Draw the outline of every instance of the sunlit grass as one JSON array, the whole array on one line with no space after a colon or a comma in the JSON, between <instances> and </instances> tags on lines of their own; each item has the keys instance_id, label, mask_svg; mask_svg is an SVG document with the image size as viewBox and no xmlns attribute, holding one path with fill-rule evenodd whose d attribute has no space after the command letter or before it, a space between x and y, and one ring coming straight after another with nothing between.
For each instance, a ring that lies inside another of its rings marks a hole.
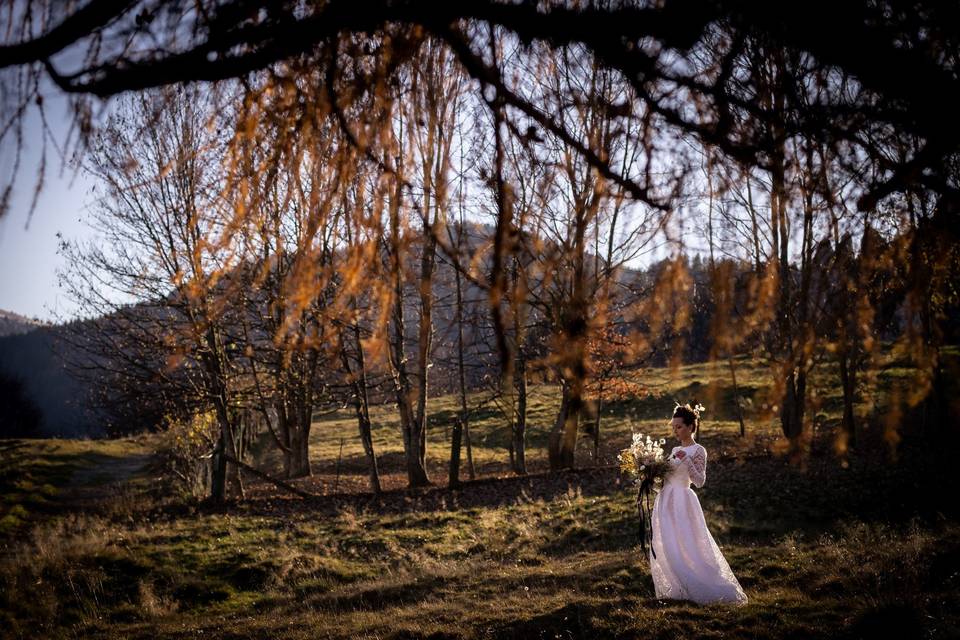
<instances>
[{"instance_id":1,"label":"sunlit grass","mask_svg":"<svg viewBox=\"0 0 960 640\"><path fill-rule=\"evenodd\" d=\"M733 388L729 365L726 361L647 369L631 374L648 392L636 398L605 402L602 409L599 460L593 460L593 437L586 433L579 439L576 457L577 466L614 465L617 452L627 444L632 433L641 432L673 442L668 424L675 402L699 401L707 407L698 441L731 457L769 448L781 437L780 427L772 408L779 400L771 395L772 369L754 358L736 357L737 394ZM368 468L353 411L348 409L318 417L312 428L310 443L311 465L325 491L333 489L335 475L361 474ZM482 407L470 416L470 434L474 463L479 473L509 474L510 427L500 408L480 392L468 395L469 407ZM559 390L551 384L531 384L529 388L526 440L527 470L540 472L548 467L546 446L560 403ZM460 404L456 394L430 398L428 405L427 467L433 481L445 484L452 429ZM371 408L374 444L381 473L386 477L395 476L393 486L403 485L405 474L402 439L396 405L389 403ZM816 429L828 430L839 424L844 406L837 367L827 360L816 365L810 378L810 411ZM904 383L913 371L894 366L880 370L873 388L861 381L860 396L870 398L872 406L861 403L856 407L859 418L866 419L886 402L890 386ZM266 437L256 451L257 465L278 474L282 467L280 454ZM739 402L744 423L744 437L740 436ZM466 477L466 450L462 454L462 477ZM880 361L885 367L894 362L888 354Z\"/></svg>"},{"instance_id":2,"label":"sunlit grass","mask_svg":"<svg viewBox=\"0 0 960 640\"><path fill-rule=\"evenodd\" d=\"M0 626L10 637L459 638L756 637L873 637L883 631L907 637L957 636L960 586L960 527L947 499L955 486L940 464L921 458L902 468L877 459L852 459L846 468L831 456L819 457L805 473L773 455L779 426L748 407L745 416L748 437L741 439L722 367L699 365L645 374L662 382L662 393L607 405L603 423L603 455L610 456L637 430L667 436L664 417L674 400L700 399L710 412L700 438L712 453L706 486L697 490L711 530L751 600L742 609L654 599L647 563L637 543L637 518L631 489L616 482L612 469L510 480L503 419L492 411L474 420L474 453L482 473L507 477L454 492L439 488L433 502L395 495L384 504L346 497L315 504L287 496L263 497L222 510L176 500L158 501L142 463L154 437L113 441L19 441L5 455L4 489L28 514L5 539L0 565ZM318 419L311 442L314 466L327 488L343 441L340 473L363 491L365 464L351 413ZM392 406L374 407L376 445L384 467L402 483L402 445ZM544 458L545 436L559 401L554 389L542 384L531 389L530 460ZM432 398L429 456L436 479L442 486L448 446L445 421L459 405L453 397ZM737 364L742 393L761 401L769 373L747 361ZM77 511L64 501L85 488L99 491L103 506ZM823 402L817 420L826 438L838 420L838 408ZM910 376L891 367L879 377L882 391ZM577 462L591 467L592 443L584 437ZM825 367L817 384L824 396L836 395ZM39 509L23 497L44 491L49 509ZM110 474L121 491L104 492ZM260 465L277 464L277 457L263 456ZM711 406L708 388L719 394Z\"/></svg>"},{"instance_id":3,"label":"sunlit grass","mask_svg":"<svg viewBox=\"0 0 960 640\"><path fill-rule=\"evenodd\" d=\"M8 628L54 636L70 634L53 620L85 633L119 637L194 635L244 637L313 637L321 628L327 637L430 636L483 638L495 630L512 638L543 630L592 637L672 631L703 635L725 630L763 638L806 632L817 635L865 624L908 605L913 616L936 615L939 624L957 624L944 607L956 605L960 530L953 522L891 524L844 520L830 533L807 535L802 529L782 531L759 541L742 540L715 526L715 535L752 601L742 609L655 600L646 563L636 544L629 497L621 493L593 497L573 491L559 499L526 501L490 508L385 515L347 508L333 518L318 518L307 512L280 517L197 512L174 520L125 525L91 517L66 521L3 562L4 593L22 595L2 602ZM711 523L720 515L706 502ZM214 621L230 620L229 629Z\"/></svg>"},{"instance_id":4,"label":"sunlit grass","mask_svg":"<svg viewBox=\"0 0 960 640\"><path fill-rule=\"evenodd\" d=\"M633 432L641 431L659 437L670 437L668 424L675 398L684 402L695 396L707 402L706 386L711 374L709 365L682 366L673 374L669 370L653 369L637 375L649 390L649 395L631 400L606 402L602 410L601 435L602 446L599 464L614 464L617 451ZM360 472L367 464L359 438L356 418L349 409L316 420L311 433L311 459L314 470L320 473L335 473L339 459L341 473ZM484 408L471 415L470 426L473 458L477 468L501 473L509 467L509 426L500 409L493 403L482 404L486 396L475 392L469 395L468 406ZM559 393L554 385L541 384L529 386L526 439L528 468L541 469L547 465L546 445L559 407ZM459 399L454 395L430 398L427 440L428 469L441 470L448 464L451 429L459 408ZM382 471L386 473L402 473L403 448L396 406L390 403L371 408L374 444ZM738 433L739 424L733 421L732 411L720 404L721 420L711 413L703 428L703 437ZM577 460L582 464L594 465L592 439L584 436L578 445ZM280 468L280 458L272 448L265 446L260 465L276 470ZM762 373L754 363L741 364L737 374L748 381L761 378ZM764 424L751 423L751 434L776 435L776 426L768 421ZM741 395L748 397L757 389L741 382ZM721 383L717 393L731 395Z\"/></svg>"}]
</instances>

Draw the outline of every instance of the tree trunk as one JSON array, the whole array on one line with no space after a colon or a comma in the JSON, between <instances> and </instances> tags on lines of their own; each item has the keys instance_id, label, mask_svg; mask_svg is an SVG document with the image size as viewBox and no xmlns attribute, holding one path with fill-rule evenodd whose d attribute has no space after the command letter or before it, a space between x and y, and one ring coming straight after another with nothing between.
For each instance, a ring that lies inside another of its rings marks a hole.
<instances>
[{"instance_id":1,"label":"tree trunk","mask_svg":"<svg viewBox=\"0 0 960 640\"><path fill-rule=\"evenodd\" d=\"M575 397L575 392L572 388L573 384L563 380L561 404L555 424L549 438L548 447L548 456L551 470L572 469L574 465L574 458L579 415L582 401L579 396Z\"/></svg>"},{"instance_id":2,"label":"tree trunk","mask_svg":"<svg viewBox=\"0 0 960 640\"><path fill-rule=\"evenodd\" d=\"M414 443L412 448L408 455L408 483L410 487L430 486L431 482L426 472L425 457L425 453L426 445L425 440L426 430L422 425L415 422L414 427L411 433L411 442Z\"/></svg>"},{"instance_id":3,"label":"tree trunk","mask_svg":"<svg viewBox=\"0 0 960 640\"><path fill-rule=\"evenodd\" d=\"M312 409L306 398L298 397L291 400L288 405L293 404L293 409L286 414L284 420L286 434L285 441L287 449L284 453L284 466L285 478L292 479L310 476L312 472L309 459L309 437L312 415Z\"/></svg>"},{"instance_id":4,"label":"tree trunk","mask_svg":"<svg viewBox=\"0 0 960 640\"><path fill-rule=\"evenodd\" d=\"M600 439L601 417L603 404L602 395L603 389L601 384L598 391L598 397L596 404L594 419L593 432L594 445L593 452L593 457L595 465L599 465L599 451Z\"/></svg>"},{"instance_id":5,"label":"tree trunk","mask_svg":"<svg viewBox=\"0 0 960 640\"><path fill-rule=\"evenodd\" d=\"M236 464L230 461L230 459L239 459L239 452L235 435L231 421L227 428L226 451L228 455L226 474L227 483L231 490L231 494L242 499L245 494L239 468Z\"/></svg>"},{"instance_id":6,"label":"tree trunk","mask_svg":"<svg viewBox=\"0 0 960 640\"><path fill-rule=\"evenodd\" d=\"M455 421L451 442L449 477L448 483L452 487L459 486L459 474L463 428L463 424L467 419L468 410L466 396L465 367L464 358L463 309L461 273L455 268L456 315L458 338L458 349L457 353L460 412Z\"/></svg>"},{"instance_id":7,"label":"tree trunk","mask_svg":"<svg viewBox=\"0 0 960 640\"><path fill-rule=\"evenodd\" d=\"M587 371L587 354L586 343L589 322L585 286L585 235L587 223L585 212L580 210L574 232L574 251L572 293L569 304L560 315L563 332L562 353L560 358L563 382L563 399L557 422L551 435L549 457L552 470L571 469L575 467L575 455L580 415L583 408L583 394Z\"/></svg>"},{"instance_id":8,"label":"tree trunk","mask_svg":"<svg viewBox=\"0 0 960 640\"><path fill-rule=\"evenodd\" d=\"M403 305L403 282L400 229L400 207L402 195L402 179L397 178L390 215L391 235L391 264L394 294L393 308L392 355L391 365L395 392L398 406L408 478L408 486L413 487L426 486L430 484L424 464L425 429L418 428L418 423L411 405L411 386L406 367L404 314Z\"/></svg>"},{"instance_id":9,"label":"tree trunk","mask_svg":"<svg viewBox=\"0 0 960 640\"><path fill-rule=\"evenodd\" d=\"M805 430L804 420L805 416L805 400L806 372L804 368L799 367L795 370L790 372L786 378L786 385L781 408L781 425L784 436L789 439L791 446L791 453L795 459L800 452L799 445Z\"/></svg>"},{"instance_id":10,"label":"tree trunk","mask_svg":"<svg viewBox=\"0 0 960 640\"><path fill-rule=\"evenodd\" d=\"M514 309L513 316L514 342L513 354L515 361L513 376L514 406L511 407L512 414L511 425L511 461L513 471L519 475L526 475L525 450L525 436L527 417L527 405L526 352L525 348L526 336L525 328L526 314L524 295L521 291L520 268L520 259L515 256L512 261L512 292L510 302Z\"/></svg>"},{"instance_id":11,"label":"tree trunk","mask_svg":"<svg viewBox=\"0 0 960 640\"><path fill-rule=\"evenodd\" d=\"M460 487L459 473L463 427L460 418L456 417L451 437L451 452L448 485L452 488Z\"/></svg>"},{"instance_id":12,"label":"tree trunk","mask_svg":"<svg viewBox=\"0 0 960 640\"><path fill-rule=\"evenodd\" d=\"M308 454L309 426L305 428L298 425L291 429L290 451L285 454L285 477L288 479L307 477L312 473Z\"/></svg>"},{"instance_id":13,"label":"tree trunk","mask_svg":"<svg viewBox=\"0 0 960 640\"><path fill-rule=\"evenodd\" d=\"M206 348L203 356L203 360L212 393L214 407L220 430L220 434L214 461L211 489L211 497L214 503L221 504L226 501L228 484L242 492L242 485L239 484L237 467L233 464L228 464L227 455L236 456L229 412L228 393L225 372L225 361L218 334L213 324L208 322L205 333Z\"/></svg>"},{"instance_id":14,"label":"tree trunk","mask_svg":"<svg viewBox=\"0 0 960 640\"><path fill-rule=\"evenodd\" d=\"M465 439L467 458L467 465L468 475L470 480L476 480L476 475L472 452L472 441L470 427L470 423L468 419L465 419L463 423L463 435Z\"/></svg>"},{"instance_id":15,"label":"tree trunk","mask_svg":"<svg viewBox=\"0 0 960 640\"><path fill-rule=\"evenodd\" d=\"M357 373L353 373L345 350L341 349L341 359L352 385L354 392L354 408L358 423L358 428L361 441L367 459L371 491L377 496L382 492L378 468L372 436L372 427L369 415L369 401L365 362L359 325L354 322L353 331L354 345L357 350Z\"/></svg>"},{"instance_id":16,"label":"tree trunk","mask_svg":"<svg viewBox=\"0 0 960 640\"><path fill-rule=\"evenodd\" d=\"M226 492L226 469L227 463L225 438L226 440L226 432L222 423L220 426L220 433L214 453L212 464L211 491L211 500L216 504L221 504L225 502Z\"/></svg>"},{"instance_id":17,"label":"tree trunk","mask_svg":"<svg viewBox=\"0 0 960 640\"><path fill-rule=\"evenodd\" d=\"M839 367L843 393L843 400L844 406L842 422L842 429L846 436L846 447L851 448L856 448L857 441L856 434L856 427L854 413L854 407L856 384L856 368L851 365L849 352L845 345L840 352Z\"/></svg>"},{"instance_id":18,"label":"tree trunk","mask_svg":"<svg viewBox=\"0 0 960 640\"><path fill-rule=\"evenodd\" d=\"M512 434L513 462L513 471L519 475L527 475L525 460L525 436L527 416L527 389L525 357L522 353L522 348L517 348L517 365L515 374L516 390L516 405L514 415Z\"/></svg>"},{"instance_id":19,"label":"tree trunk","mask_svg":"<svg viewBox=\"0 0 960 640\"><path fill-rule=\"evenodd\" d=\"M224 401L225 395L222 399L218 396L214 401L220 432L214 456L212 472L211 497L214 503L221 504L225 502L229 487L233 489L235 495L243 496L243 488L238 478L239 472L235 464L228 462L228 457L236 457L236 449L228 410Z\"/></svg>"},{"instance_id":20,"label":"tree trunk","mask_svg":"<svg viewBox=\"0 0 960 640\"><path fill-rule=\"evenodd\" d=\"M811 240L807 221L812 212L809 206L805 207L804 232L801 245L801 292L795 292L789 259L790 232L786 172L786 137L784 124L776 121L772 126L774 152L771 156L771 188L770 199L772 254L777 259L778 281L776 344L770 352L780 354L784 361L785 387L780 406L781 431L790 442L791 455L796 460L800 451L800 439L804 432L804 422L806 372L804 342L807 338L805 295L809 288L810 264L808 250ZM782 80L784 72L782 56L777 54L770 99L775 112L782 112L786 97Z\"/></svg>"},{"instance_id":21,"label":"tree trunk","mask_svg":"<svg viewBox=\"0 0 960 640\"><path fill-rule=\"evenodd\" d=\"M450 479L451 485L459 484L459 466L462 438L466 437L468 474L471 480L475 480L475 469L473 464L472 449L469 434L469 412L467 402L467 388L465 376L465 345L463 329L464 321L464 309L462 287L462 275L459 269L455 269L456 312L457 320L458 346L458 372L460 411L460 415L455 422L455 430L451 445L451 462ZM462 246L463 226L463 221L461 216L457 239L458 250Z\"/></svg>"},{"instance_id":22,"label":"tree trunk","mask_svg":"<svg viewBox=\"0 0 960 640\"><path fill-rule=\"evenodd\" d=\"M414 439L416 443L417 466L415 470L417 477L416 484L429 484L425 469L426 442L430 360L433 330L433 290L432 285L435 262L436 242L434 233L425 225L423 241L424 245L421 263L420 286L420 312L419 317L417 379L418 384L417 397L417 408L415 420Z\"/></svg>"},{"instance_id":23,"label":"tree trunk","mask_svg":"<svg viewBox=\"0 0 960 640\"><path fill-rule=\"evenodd\" d=\"M278 434L282 443L283 463L283 477L286 479L292 479L295 467L294 456L295 445L294 428L292 422L292 418L284 400L279 400L276 405Z\"/></svg>"},{"instance_id":24,"label":"tree trunk","mask_svg":"<svg viewBox=\"0 0 960 640\"><path fill-rule=\"evenodd\" d=\"M368 402L366 398L366 390L364 385L362 401L358 400L355 404L355 410L357 415L359 432L361 440L367 460L369 473L370 486L372 491L375 495L379 495L382 491L380 482L379 473L373 442L371 424L369 417Z\"/></svg>"},{"instance_id":25,"label":"tree trunk","mask_svg":"<svg viewBox=\"0 0 960 640\"><path fill-rule=\"evenodd\" d=\"M399 413L409 486L413 487L426 486L430 484L424 465L424 430L418 428L418 422L413 413L410 395L410 383L405 364L406 357L403 342L403 321L402 298L399 294L395 303L394 316L393 346L394 354L394 384ZM398 282L397 288L401 289Z\"/></svg>"}]
</instances>

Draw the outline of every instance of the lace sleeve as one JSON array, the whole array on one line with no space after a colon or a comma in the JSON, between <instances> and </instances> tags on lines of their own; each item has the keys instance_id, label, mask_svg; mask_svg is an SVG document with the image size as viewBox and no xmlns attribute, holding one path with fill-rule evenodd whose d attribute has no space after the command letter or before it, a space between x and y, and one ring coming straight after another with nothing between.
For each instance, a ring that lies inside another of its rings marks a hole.
<instances>
[{"instance_id":1,"label":"lace sleeve","mask_svg":"<svg viewBox=\"0 0 960 640\"><path fill-rule=\"evenodd\" d=\"M684 461L689 461L687 465L691 480L696 487L700 488L704 485L706 477L705 471L706 469L706 450L701 446L696 448L692 454L684 458Z\"/></svg>"}]
</instances>

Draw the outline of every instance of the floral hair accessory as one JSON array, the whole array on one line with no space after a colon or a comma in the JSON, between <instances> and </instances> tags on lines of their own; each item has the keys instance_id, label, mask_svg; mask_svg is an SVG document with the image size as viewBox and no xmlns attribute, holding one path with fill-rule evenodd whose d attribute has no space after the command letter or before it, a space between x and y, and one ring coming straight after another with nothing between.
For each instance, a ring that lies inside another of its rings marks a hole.
<instances>
[{"instance_id":1,"label":"floral hair accessory","mask_svg":"<svg viewBox=\"0 0 960 640\"><path fill-rule=\"evenodd\" d=\"M681 405L680 403L675 400L675 409L677 408L684 407L692 411L696 416L699 420L701 412L705 411L706 407L698 403L691 407L689 404L685 405Z\"/></svg>"}]
</instances>

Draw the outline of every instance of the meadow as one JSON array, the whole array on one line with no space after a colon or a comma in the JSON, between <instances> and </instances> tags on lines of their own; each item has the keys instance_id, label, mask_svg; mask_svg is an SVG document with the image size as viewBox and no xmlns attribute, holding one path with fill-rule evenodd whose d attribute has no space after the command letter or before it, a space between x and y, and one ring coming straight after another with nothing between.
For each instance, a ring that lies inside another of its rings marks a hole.
<instances>
[{"instance_id":1,"label":"meadow","mask_svg":"<svg viewBox=\"0 0 960 640\"><path fill-rule=\"evenodd\" d=\"M153 453L162 443L162 433L103 441L11 440L0 442L0 636L15 638L374 638L409 639L688 637L715 638L871 638L884 633L903 638L960 637L960 545L953 452L957 451L956 424L933 429L916 410L903 413L895 436L888 430L891 392L910 385L911 369L889 357L867 395L873 402L857 406L861 429L857 451L840 456L833 447L842 407L835 371L824 364L813 381L811 457L802 468L788 463L778 425L765 411L770 371L751 360L738 360L739 395L743 400L746 434L741 437L725 366L704 364L643 372L649 395L610 403L603 414L599 460L594 460L592 437L581 437L577 470L553 473L547 470L545 444L558 400L554 387L532 387L527 441L529 476L509 473L507 424L492 405L477 411L470 425L477 478L452 491L445 484L455 397L432 400L427 463L435 487L406 491L400 438L390 405L376 407L372 416L385 493L376 499L368 491L364 457L350 411L317 417L311 440L314 476L293 483L316 497L304 499L252 478L246 481L246 498L219 508L180 493L158 467ZM657 600L639 542L634 490L616 469L616 454L636 431L669 439L667 423L674 401L700 400L708 408L698 441L709 451L706 485L697 491L711 531L750 599L744 608ZM256 467L275 473L279 461L265 436L253 450Z\"/></svg>"}]
</instances>

